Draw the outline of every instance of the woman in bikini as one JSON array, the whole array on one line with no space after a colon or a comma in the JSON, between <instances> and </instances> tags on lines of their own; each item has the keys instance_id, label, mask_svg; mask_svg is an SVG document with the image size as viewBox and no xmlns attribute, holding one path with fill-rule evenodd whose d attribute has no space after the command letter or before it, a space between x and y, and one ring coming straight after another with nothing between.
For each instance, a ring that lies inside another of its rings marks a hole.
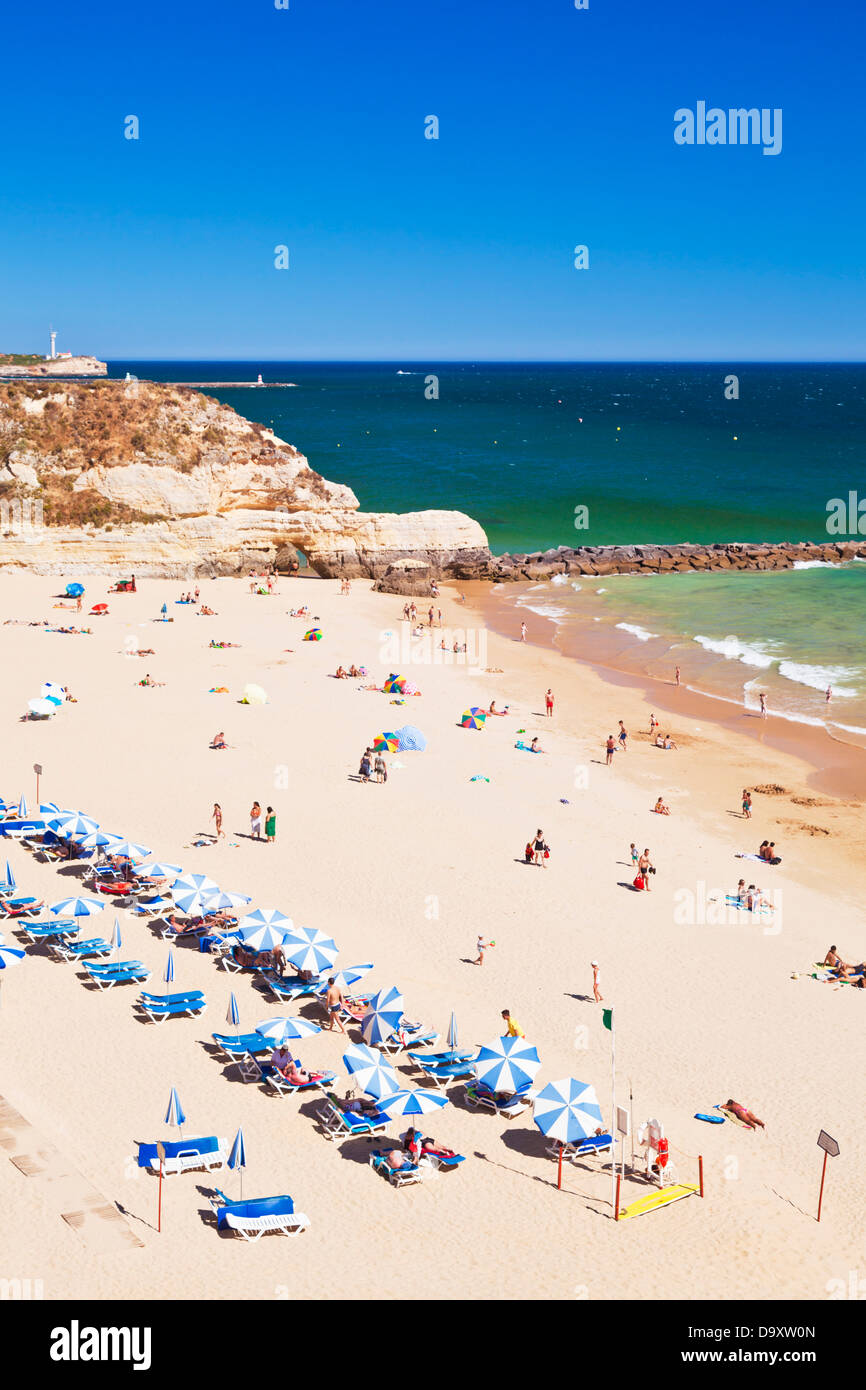
<instances>
[{"instance_id":1,"label":"woman in bikini","mask_svg":"<svg viewBox=\"0 0 866 1390\"><path fill-rule=\"evenodd\" d=\"M214 803L212 818L215 822L216 840L225 836L222 826L223 817L221 807L219 803Z\"/></svg>"}]
</instances>

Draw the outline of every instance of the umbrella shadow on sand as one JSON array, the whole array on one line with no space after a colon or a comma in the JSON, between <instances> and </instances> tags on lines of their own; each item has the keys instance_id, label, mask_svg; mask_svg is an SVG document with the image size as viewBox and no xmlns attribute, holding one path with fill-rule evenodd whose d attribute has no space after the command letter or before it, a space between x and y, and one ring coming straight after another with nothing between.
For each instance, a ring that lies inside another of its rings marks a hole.
<instances>
[{"instance_id":1,"label":"umbrella shadow on sand","mask_svg":"<svg viewBox=\"0 0 866 1390\"><path fill-rule=\"evenodd\" d=\"M550 1175L533 1174L507 1163L503 1163L488 1154L475 1150L474 1157L529 1181L557 1190L557 1166L555 1161L544 1155L550 1165ZM609 1217L609 1203L586 1191L578 1190L564 1185L561 1190L561 1195L579 1199L591 1214L605 1218ZM539 1154L537 1142L535 1148L525 1156L538 1158ZM574 1164L563 1165L564 1174L570 1173ZM502 1138L509 1148L508 1141L516 1136L510 1135Z\"/></svg>"}]
</instances>

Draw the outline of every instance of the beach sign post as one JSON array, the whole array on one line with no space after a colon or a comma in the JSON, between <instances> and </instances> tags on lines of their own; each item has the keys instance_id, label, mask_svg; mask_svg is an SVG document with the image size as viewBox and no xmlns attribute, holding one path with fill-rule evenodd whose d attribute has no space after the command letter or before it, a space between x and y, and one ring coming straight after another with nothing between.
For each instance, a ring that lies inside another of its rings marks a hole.
<instances>
[{"instance_id":1,"label":"beach sign post","mask_svg":"<svg viewBox=\"0 0 866 1390\"><path fill-rule=\"evenodd\" d=\"M165 1150L163 1142L157 1141L156 1147L159 1160L159 1176L158 1199L158 1233L161 1233L161 1203L163 1172L163 1168L165 1156Z\"/></svg>"},{"instance_id":2,"label":"beach sign post","mask_svg":"<svg viewBox=\"0 0 866 1390\"><path fill-rule=\"evenodd\" d=\"M817 1141L818 1147L822 1149L824 1153L817 1216L817 1221L820 1223L824 1188L828 1157L835 1157L839 1155L840 1149L838 1142L826 1132L821 1129Z\"/></svg>"},{"instance_id":3,"label":"beach sign post","mask_svg":"<svg viewBox=\"0 0 866 1390\"><path fill-rule=\"evenodd\" d=\"M43 770L42 765L36 762L33 766L34 773L36 774L36 801L38 807L40 800L40 780Z\"/></svg>"}]
</instances>

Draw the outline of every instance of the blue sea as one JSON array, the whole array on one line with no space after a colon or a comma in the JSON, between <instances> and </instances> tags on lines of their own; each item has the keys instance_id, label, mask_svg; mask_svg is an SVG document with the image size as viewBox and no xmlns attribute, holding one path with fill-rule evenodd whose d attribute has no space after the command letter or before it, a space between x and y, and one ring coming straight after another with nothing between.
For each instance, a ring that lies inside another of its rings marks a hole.
<instances>
[{"instance_id":1,"label":"blue sea","mask_svg":"<svg viewBox=\"0 0 866 1390\"><path fill-rule=\"evenodd\" d=\"M480 521L495 552L587 544L745 540L828 540L828 503L857 490L866 499L866 366L807 364L569 364L177 362L110 362L109 375L192 382L286 382L278 388L211 387L208 392L295 445L324 477L352 486L364 510L460 509ZM866 739L866 564L775 573L669 575L547 585L514 594L524 608L554 621L564 636L604 637L619 665L657 675L678 663L688 684L750 708L764 690L771 710L793 720L830 726L837 737Z\"/></svg>"}]
</instances>

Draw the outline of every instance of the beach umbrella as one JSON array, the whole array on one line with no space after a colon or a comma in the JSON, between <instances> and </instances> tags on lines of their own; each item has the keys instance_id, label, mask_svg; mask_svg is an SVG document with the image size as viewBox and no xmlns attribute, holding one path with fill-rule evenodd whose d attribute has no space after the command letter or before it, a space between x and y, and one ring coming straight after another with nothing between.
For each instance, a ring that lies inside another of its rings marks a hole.
<instances>
[{"instance_id":1,"label":"beach umbrella","mask_svg":"<svg viewBox=\"0 0 866 1390\"><path fill-rule=\"evenodd\" d=\"M291 962L299 972L305 970L319 973L333 965L338 953L338 948L332 939L316 929L300 927L293 927L284 942L284 950L287 960Z\"/></svg>"},{"instance_id":2,"label":"beach umbrella","mask_svg":"<svg viewBox=\"0 0 866 1390\"><path fill-rule=\"evenodd\" d=\"M227 1023L237 1027L240 1027L240 1015L237 1001L234 991L230 992L229 1003L226 1018Z\"/></svg>"},{"instance_id":3,"label":"beach umbrella","mask_svg":"<svg viewBox=\"0 0 866 1390\"><path fill-rule=\"evenodd\" d=\"M108 612L108 605L104 603L100 603L93 606L91 610L92 614L102 614Z\"/></svg>"},{"instance_id":4,"label":"beach umbrella","mask_svg":"<svg viewBox=\"0 0 866 1390\"><path fill-rule=\"evenodd\" d=\"M54 803L40 803L38 808L39 814L48 818L69 816L71 812L63 810ZM0 805L4 804L0 801Z\"/></svg>"},{"instance_id":5,"label":"beach umbrella","mask_svg":"<svg viewBox=\"0 0 866 1390\"><path fill-rule=\"evenodd\" d=\"M175 977L175 965L173 948L170 945L168 953L165 970L163 976L164 982L168 984L173 982Z\"/></svg>"},{"instance_id":6,"label":"beach umbrella","mask_svg":"<svg viewBox=\"0 0 866 1390\"><path fill-rule=\"evenodd\" d=\"M19 948L0 944L0 971L16 966L25 958L26 952Z\"/></svg>"},{"instance_id":7,"label":"beach umbrella","mask_svg":"<svg viewBox=\"0 0 866 1390\"><path fill-rule=\"evenodd\" d=\"M377 1044L390 1038L398 1027L403 1015L404 998L396 987L389 987L373 996L361 1021L362 1034L367 1044Z\"/></svg>"},{"instance_id":8,"label":"beach umbrella","mask_svg":"<svg viewBox=\"0 0 866 1390\"><path fill-rule=\"evenodd\" d=\"M402 693L408 696L412 696L420 694L419 688L415 682L408 679L404 681Z\"/></svg>"},{"instance_id":9,"label":"beach umbrella","mask_svg":"<svg viewBox=\"0 0 866 1390\"><path fill-rule=\"evenodd\" d=\"M266 691L260 686L256 684L248 684L244 687L240 703L251 705L265 705L268 701L268 697Z\"/></svg>"},{"instance_id":10,"label":"beach umbrella","mask_svg":"<svg viewBox=\"0 0 866 1390\"><path fill-rule=\"evenodd\" d=\"M417 1089L415 1090L401 1090L377 1098L379 1110L387 1114L390 1118L419 1116L431 1113L448 1103L448 1097L428 1090Z\"/></svg>"},{"instance_id":11,"label":"beach umbrella","mask_svg":"<svg viewBox=\"0 0 866 1390\"><path fill-rule=\"evenodd\" d=\"M45 698L53 699L62 704L65 700L65 689L57 682L48 681L43 684L40 689L40 695Z\"/></svg>"},{"instance_id":12,"label":"beach umbrella","mask_svg":"<svg viewBox=\"0 0 866 1390\"><path fill-rule=\"evenodd\" d=\"M113 856L132 860L145 859L152 852L148 847L131 842L119 836L112 835L109 844L109 851Z\"/></svg>"},{"instance_id":13,"label":"beach umbrella","mask_svg":"<svg viewBox=\"0 0 866 1390\"><path fill-rule=\"evenodd\" d=\"M56 713L57 705L48 699L40 698L28 700L28 708L33 713L42 716L47 716Z\"/></svg>"},{"instance_id":14,"label":"beach umbrella","mask_svg":"<svg viewBox=\"0 0 866 1390\"><path fill-rule=\"evenodd\" d=\"M17 813L18 817L22 819L26 818L28 814L28 810L25 797L22 795L18 804Z\"/></svg>"},{"instance_id":15,"label":"beach umbrella","mask_svg":"<svg viewBox=\"0 0 866 1390\"><path fill-rule=\"evenodd\" d=\"M72 597L79 597L83 595L85 591L84 586L78 582L73 582L66 585L66 595Z\"/></svg>"},{"instance_id":16,"label":"beach umbrella","mask_svg":"<svg viewBox=\"0 0 866 1390\"><path fill-rule=\"evenodd\" d=\"M100 828L98 823L91 818L75 811L67 817L61 816L49 820L49 826L56 834L68 837L83 836L95 832Z\"/></svg>"},{"instance_id":17,"label":"beach umbrella","mask_svg":"<svg viewBox=\"0 0 866 1390\"><path fill-rule=\"evenodd\" d=\"M83 848L90 850L106 846L111 843L111 837L100 830L97 830L86 835L80 836L73 835L63 837L73 839Z\"/></svg>"},{"instance_id":18,"label":"beach umbrella","mask_svg":"<svg viewBox=\"0 0 866 1390\"><path fill-rule=\"evenodd\" d=\"M220 891L215 881L203 874L191 873L179 876L171 885L170 891L174 894L175 890L182 891L199 891L213 893Z\"/></svg>"},{"instance_id":19,"label":"beach umbrella","mask_svg":"<svg viewBox=\"0 0 866 1390\"><path fill-rule=\"evenodd\" d=\"M540 1059L536 1048L523 1038L504 1036L481 1048L472 1064L478 1081L493 1091L514 1092L531 1082L540 1067Z\"/></svg>"},{"instance_id":20,"label":"beach umbrella","mask_svg":"<svg viewBox=\"0 0 866 1390\"><path fill-rule=\"evenodd\" d=\"M376 1049L362 1044L352 1044L343 1055L343 1062L357 1086L375 1098L395 1093L401 1089L400 1083L392 1064L388 1058Z\"/></svg>"},{"instance_id":21,"label":"beach umbrella","mask_svg":"<svg viewBox=\"0 0 866 1390\"><path fill-rule=\"evenodd\" d=\"M447 1038L447 1042L452 1058L458 1047L458 1036L455 1011L451 1012Z\"/></svg>"},{"instance_id":22,"label":"beach umbrella","mask_svg":"<svg viewBox=\"0 0 866 1390\"><path fill-rule=\"evenodd\" d=\"M461 727L476 729L483 728L486 720L486 712L478 707L473 707L463 712L461 720Z\"/></svg>"},{"instance_id":23,"label":"beach umbrella","mask_svg":"<svg viewBox=\"0 0 866 1390\"><path fill-rule=\"evenodd\" d=\"M137 871L140 876L158 879L162 879L172 877L181 873L180 867L170 864L156 862L144 863L137 865Z\"/></svg>"},{"instance_id":24,"label":"beach umbrella","mask_svg":"<svg viewBox=\"0 0 866 1390\"><path fill-rule=\"evenodd\" d=\"M385 732L375 736L373 743L373 748L375 752L385 752L392 753L397 751L399 741L396 733L390 732Z\"/></svg>"},{"instance_id":25,"label":"beach umbrella","mask_svg":"<svg viewBox=\"0 0 866 1390\"><path fill-rule=\"evenodd\" d=\"M160 610L161 615L162 615L164 619L167 615L168 610L167 607L167 603L164 602Z\"/></svg>"},{"instance_id":26,"label":"beach umbrella","mask_svg":"<svg viewBox=\"0 0 866 1390\"><path fill-rule=\"evenodd\" d=\"M218 910L212 906L215 896L212 892L204 892L197 890L179 891L172 891L172 897L179 912L188 916L205 916Z\"/></svg>"},{"instance_id":27,"label":"beach umbrella","mask_svg":"<svg viewBox=\"0 0 866 1390\"><path fill-rule=\"evenodd\" d=\"M304 641L318 641L322 640L323 634L321 628L310 628L304 635L302 639Z\"/></svg>"},{"instance_id":28,"label":"beach umbrella","mask_svg":"<svg viewBox=\"0 0 866 1390\"><path fill-rule=\"evenodd\" d=\"M208 898L208 911L221 911L246 905L252 900L249 896L235 892L222 890Z\"/></svg>"},{"instance_id":29,"label":"beach umbrella","mask_svg":"<svg viewBox=\"0 0 866 1390\"><path fill-rule=\"evenodd\" d=\"M286 928L265 925L237 929L237 939L250 949L257 951L271 951L276 947L282 945L287 938Z\"/></svg>"},{"instance_id":30,"label":"beach umbrella","mask_svg":"<svg viewBox=\"0 0 866 1390\"><path fill-rule=\"evenodd\" d=\"M374 967L371 963L351 967L347 967L333 974L334 983L341 989L346 989L356 983ZM323 980L316 990L316 994L326 994L328 987L328 980Z\"/></svg>"},{"instance_id":31,"label":"beach umbrella","mask_svg":"<svg viewBox=\"0 0 866 1390\"><path fill-rule=\"evenodd\" d=\"M236 1168L240 1169L240 1194L242 1199L243 1171L246 1165L245 1148L243 1132L240 1127L237 1132L227 1161L229 1167L233 1170Z\"/></svg>"},{"instance_id":32,"label":"beach umbrella","mask_svg":"<svg viewBox=\"0 0 866 1390\"><path fill-rule=\"evenodd\" d=\"M310 1021L300 1017L278 1017L265 1020L256 1024L254 1031L275 1043L279 1042L292 1041L317 1034L321 1032L320 1026Z\"/></svg>"},{"instance_id":33,"label":"beach umbrella","mask_svg":"<svg viewBox=\"0 0 866 1390\"><path fill-rule=\"evenodd\" d=\"M383 688L386 693L404 693L405 682L406 678L393 672L385 681Z\"/></svg>"},{"instance_id":34,"label":"beach umbrella","mask_svg":"<svg viewBox=\"0 0 866 1390\"><path fill-rule=\"evenodd\" d=\"M534 1097L533 1120L543 1134L564 1143L574 1143L588 1137L605 1124L594 1087L571 1078L566 1079L549 1083Z\"/></svg>"},{"instance_id":35,"label":"beach umbrella","mask_svg":"<svg viewBox=\"0 0 866 1390\"><path fill-rule=\"evenodd\" d=\"M116 916L111 943L113 952L119 952L122 946L122 938L120 926L118 918Z\"/></svg>"},{"instance_id":36,"label":"beach umbrella","mask_svg":"<svg viewBox=\"0 0 866 1390\"><path fill-rule=\"evenodd\" d=\"M50 911L55 914L67 916L82 917L95 915L104 909L104 901L92 898L70 897L50 906Z\"/></svg>"},{"instance_id":37,"label":"beach umbrella","mask_svg":"<svg viewBox=\"0 0 866 1390\"><path fill-rule=\"evenodd\" d=\"M5 882L4 886L13 890L16 886L16 881L8 859L7 857L6 864Z\"/></svg>"},{"instance_id":38,"label":"beach umbrella","mask_svg":"<svg viewBox=\"0 0 866 1390\"><path fill-rule=\"evenodd\" d=\"M172 1087L164 1122L169 1125L176 1125L180 1131L182 1137L182 1126L186 1121L186 1116L182 1108L181 1103L176 1088Z\"/></svg>"},{"instance_id":39,"label":"beach umbrella","mask_svg":"<svg viewBox=\"0 0 866 1390\"><path fill-rule=\"evenodd\" d=\"M426 736L413 726L406 725L397 731L399 751L425 751L427 744Z\"/></svg>"},{"instance_id":40,"label":"beach umbrella","mask_svg":"<svg viewBox=\"0 0 866 1390\"><path fill-rule=\"evenodd\" d=\"M292 921L286 914L275 908L267 909L258 909L242 918L239 924L240 930L261 926L282 927L286 932L292 929Z\"/></svg>"}]
</instances>

